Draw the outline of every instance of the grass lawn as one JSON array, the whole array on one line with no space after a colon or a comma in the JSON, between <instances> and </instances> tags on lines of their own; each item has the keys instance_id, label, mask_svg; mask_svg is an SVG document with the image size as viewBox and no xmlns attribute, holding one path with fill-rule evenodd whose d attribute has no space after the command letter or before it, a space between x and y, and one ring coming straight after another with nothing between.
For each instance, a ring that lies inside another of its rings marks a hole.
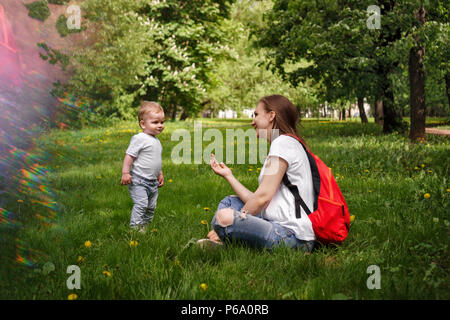
<instances>
[{"instance_id":1,"label":"grass lawn","mask_svg":"<svg viewBox=\"0 0 450 320\"><path fill-rule=\"evenodd\" d=\"M26 194L20 195L22 202L11 199L10 207L20 214L24 227L16 230L14 236L24 248L29 247L35 262L32 268L22 263L2 263L0 269L0 299L66 299L75 292L79 299L429 299L449 299L449 214L450 192L449 171L450 145L447 137L430 136L427 142L411 146L406 137L397 134L383 135L380 127L372 123L364 126L357 122L304 121L301 131L313 152L331 167L354 218L347 240L339 248L322 248L310 254L283 248L270 251L252 249L237 245L213 252L204 252L192 244L194 240L205 237L218 202L233 191L225 181L213 174L208 164L174 164L171 159L172 148L180 142L170 140L175 129L188 129L193 137L193 122L168 122L165 130L159 137L163 145L163 167L165 186L161 188L155 218L145 235L128 230L132 203L126 187L120 186L122 160L131 137L140 130L136 122L121 122L107 128L85 128L81 130L54 130L39 139L37 148L54 155L47 168L58 209L50 227L35 217L42 205L30 201ZM230 164L236 177L251 190L256 190L260 164ZM225 135L226 128L249 128L249 120L233 121L203 119L203 128L218 128ZM68 265L79 265L81 273L81 289L67 289L66 282L70 275L66 272ZM369 289L367 283L371 273L367 270L373 264L380 268L380 289ZM203 148L212 143L204 141ZM84 245L90 240L90 248Z\"/></svg>"}]
</instances>

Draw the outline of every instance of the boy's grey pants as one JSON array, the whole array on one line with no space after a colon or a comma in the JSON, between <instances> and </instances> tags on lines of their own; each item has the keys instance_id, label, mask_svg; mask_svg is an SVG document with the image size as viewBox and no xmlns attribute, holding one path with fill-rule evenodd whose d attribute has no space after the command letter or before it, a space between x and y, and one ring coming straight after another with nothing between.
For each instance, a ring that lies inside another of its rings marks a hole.
<instances>
[{"instance_id":1,"label":"boy's grey pants","mask_svg":"<svg viewBox=\"0 0 450 320\"><path fill-rule=\"evenodd\" d=\"M131 214L130 225L132 228L146 225L152 221L156 207L158 195L158 184L159 184L157 180L150 180L136 175L132 175L132 183L128 185L129 192L132 199L134 203Z\"/></svg>"}]
</instances>

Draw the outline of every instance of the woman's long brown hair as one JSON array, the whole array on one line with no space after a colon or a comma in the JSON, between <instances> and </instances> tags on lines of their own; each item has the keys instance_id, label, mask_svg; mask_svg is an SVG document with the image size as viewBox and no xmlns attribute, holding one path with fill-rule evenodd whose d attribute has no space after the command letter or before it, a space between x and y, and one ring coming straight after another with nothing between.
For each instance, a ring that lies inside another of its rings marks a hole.
<instances>
[{"instance_id":1,"label":"woman's long brown hair","mask_svg":"<svg viewBox=\"0 0 450 320\"><path fill-rule=\"evenodd\" d=\"M309 149L307 145L305 140L299 135L297 129L297 125L300 119L297 109L291 101L287 98L281 95L271 95L260 98L259 102L263 104L264 107L267 112L274 111L276 115L275 114L273 129L278 129L280 134L290 134L294 135Z\"/></svg>"}]
</instances>

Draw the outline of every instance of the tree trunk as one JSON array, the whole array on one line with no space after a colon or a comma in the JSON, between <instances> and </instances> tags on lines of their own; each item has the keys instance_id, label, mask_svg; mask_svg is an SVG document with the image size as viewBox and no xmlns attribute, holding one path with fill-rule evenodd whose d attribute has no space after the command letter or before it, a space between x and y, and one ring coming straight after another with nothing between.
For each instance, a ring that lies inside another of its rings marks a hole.
<instances>
[{"instance_id":1,"label":"tree trunk","mask_svg":"<svg viewBox=\"0 0 450 320\"><path fill-rule=\"evenodd\" d=\"M404 131L404 125L403 120L399 111L395 106L392 82L386 75L382 85L383 99L383 133L389 133L393 132L397 130L400 131Z\"/></svg>"},{"instance_id":2,"label":"tree trunk","mask_svg":"<svg viewBox=\"0 0 450 320\"><path fill-rule=\"evenodd\" d=\"M383 106L383 100L380 98L375 100L375 123L377 123L379 125L383 126L384 121Z\"/></svg>"},{"instance_id":3,"label":"tree trunk","mask_svg":"<svg viewBox=\"0 0 450 320\"><path fill-rule=\"evenodd\" d=\"M447 73L445 76L446 92L449 104L449 108L450 106L450 75Z\"/></svg>"},{"instance_id":4,"label":"tree trunk","mask_svg":"<svg viewBox=\"0 0 450 320\"><path fill-rule=\"evenodd\" d=\"M411 141L413 141L426 138L425 129L425 124L426 116L425 111L426 107L425 102L425 68L423 61L425 51L424 47L413 46L410 51L409 64L410 96L410 115L411 121L409 137Z\"/></svg>"},{"instance_id":5,"label":"tree trunk","mask_svg":"<svg viewBox=\"0 0 450 320\"><path fill-rule=\"evenodd\" d=\"M395 105L392 81L388 76L398 67L399 61L388 62L383 58L378 58L376 70L379 80L379 91L378 98L383 100L383 133L389 133L397 130L402 132L405 130L406 126L402 118L401 113ZM381 27L378 47L387 48L396 41L402 38L402 30L400 26L393 25L392 28ZM392 0L384 0L377 3L381 8L381 16L388 15L394 11L395 4L396 2Z\"/></svg>"},{"instance_id":6,"label":"tree trunk","mask_svg":"<svg viewBox=\"0 0 450 320\"><path fill-rule=\"evenodd\" d=\"M176 105L172 105L172 107L171 120L174 121L176 120L176 115L177 109Z\"/></svg>"},{"instance_id":7,"label":"tree trunk","mask_svg":"<svg viewBox=\"0 0 450 320\"><path fill-rule=\"evenodd\" d=\"M346 113L345 115L346 109L344 108L343 107L340 111L340 120L345 121L346 119Z\"/></svg>"},{"instance_id":8,"label":"tree trunk","mask_svg":"<svg viewBox=\"0 0 450 320\"><path fill-rule=\"evenodd\" d=\"M411 141L413 141L426 138L425 129L425 124L426 116L425 111L426 107L425 102L425 78L426 76L424 62L425 48L418 43L419 41L416 35L413 48L411 48L409 58L409 67L410 93L410 111L411 123L409 137ZM416 12L415 17L419 22L422 27L425 22L425 18L426 12L422 5Z\"/></svg>"},{"instance_id":9,"label":"tree trunk","mask_svg":"<svg viewBox=\"0 0 450 320\"><path fill-rule=\"evenodd\" d=\"M368 120L365 112L364 105L364 99L362 98L358 98L357 101L359 112L361 120L362 123L364 124L368 123Z\"/></svg>"},{"instance_id":10,"label":"tree trunk","mask_svg":"<svg viewBox=\"0 0 450 320\"><path fill-rule=\"evenodd\" d=\"M186 120L189 116L189 115L183 108L183 111L180 117L180 121L182 121Z\"/></svg>"}]
</instances>

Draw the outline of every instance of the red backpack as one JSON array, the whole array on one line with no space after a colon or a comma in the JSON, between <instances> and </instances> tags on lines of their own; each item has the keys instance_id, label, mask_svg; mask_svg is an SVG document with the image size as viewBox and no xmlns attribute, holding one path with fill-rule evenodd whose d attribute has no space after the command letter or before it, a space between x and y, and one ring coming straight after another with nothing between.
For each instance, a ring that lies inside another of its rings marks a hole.
<instances>
[{"instance_id":1,"label":"red backpack","mask_svg":"<svg viewBox=\"0 0 450 320\"><path fill-rule=\"evenodd\" d=\"M348 235L350 223L350 214L347 205L334 177L331 172L331 168L324 164L321 159L309 151L298 137L287 133L286 135L296 139L304 149L308 157L312 174L314 193L314 210L311 211L300 196L297 186L292 184L288 179L287 174L284 175L283 182L288 188L295 198L296 209L296 216L299 220L301 216L300 206L304 209L312 223L313 230L317 241L325 245L330 243L339 244L343 242Z\"/></svg>"}]
</instances>

